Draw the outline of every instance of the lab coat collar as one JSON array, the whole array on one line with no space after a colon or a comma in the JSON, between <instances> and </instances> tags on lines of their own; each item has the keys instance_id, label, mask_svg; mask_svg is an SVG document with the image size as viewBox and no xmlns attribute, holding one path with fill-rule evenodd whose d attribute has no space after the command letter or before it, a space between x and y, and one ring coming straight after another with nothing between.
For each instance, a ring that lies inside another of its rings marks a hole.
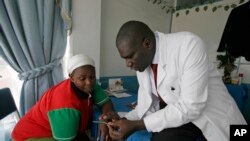
<instances>
[{"instance_id":1,"label":"lab coat collar","mask_svg":"<svg viewBox=\"0 0 250 141\"><path fill-rule=\"evenodd\" d=\"M161 50L166 47L166 41L164 37L164 34L161 33L157 31L155 32L156 44L156 49L155 56L153 60L153 63L156 63L156 61L158 65L157 72L157 87L161 84L163 79L165 78L166 74L165 70L166 64L162 64L162 62L166 62L165 56L167 54L161 54ZM163 61L164 59L165 61Z\"/></svg>"},{"instance_id":2,"label":"lab coat collar","mask_svg":"<svg viewBox=\"0 0 250 141\"><path fill-rule=\"evenodd\" d=\"M166 73L165 69L166 65L160 64L158 64L157 75L157 87L159 87L159 86L162 82L164 79L166 75Z\"/></svg>"}]
</instances>

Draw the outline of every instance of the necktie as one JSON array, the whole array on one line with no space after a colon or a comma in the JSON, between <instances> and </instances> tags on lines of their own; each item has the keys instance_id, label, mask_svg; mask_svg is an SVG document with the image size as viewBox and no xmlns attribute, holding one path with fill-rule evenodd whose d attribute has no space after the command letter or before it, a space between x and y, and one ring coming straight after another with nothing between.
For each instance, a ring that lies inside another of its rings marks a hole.
<instances>
[{"instance_id":1,"label":"necktie","mask_svg":"<svg viewBox=\"0 0 250 141\"><path fill-rule=\"evenodd\" d=\"M158 64L151 64L151 67L153 71L155 84L156 90L157 91L157 70ZM160 100L160 109L164 108L166 105L166 104L162 99L158 93L158 91L157 94Z\"/></svg>"},{"instance_id":2,"label":"necktie","mask_svg":"<svg viewBox=\"0 0 250 141\"><path fill-rule=\"evenodd\" d=\"M151 64L151 67L153 71L155 84L157 87L157 70L158 64Z\"/></svg>"}]
</instances>

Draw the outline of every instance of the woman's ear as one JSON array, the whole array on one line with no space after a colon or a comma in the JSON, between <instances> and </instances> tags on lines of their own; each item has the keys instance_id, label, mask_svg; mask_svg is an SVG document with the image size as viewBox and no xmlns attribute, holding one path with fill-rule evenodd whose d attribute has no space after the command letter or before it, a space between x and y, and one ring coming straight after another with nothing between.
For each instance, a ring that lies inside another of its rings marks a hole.
<instances>
[{"instance_id":1,"label":"woman's ear","mask_svg":"<svg viewBox=\"0 0 250 141\"><path fill-rule=\"evenodd\" d=\"M73 82L73 80L72 73L70 74L68 74L70 80Z\"/></svg>"}]
</instances>

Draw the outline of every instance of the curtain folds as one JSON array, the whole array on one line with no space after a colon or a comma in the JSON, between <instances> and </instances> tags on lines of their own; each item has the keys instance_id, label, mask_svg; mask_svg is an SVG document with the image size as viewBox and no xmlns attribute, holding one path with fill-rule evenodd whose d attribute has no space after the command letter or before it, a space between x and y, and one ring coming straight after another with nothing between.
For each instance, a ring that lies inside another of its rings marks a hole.
<instances>
[{"instance_id":1,"label":"curtain folds","mask_svg":"<svg viewBox=\"0 0 250 141\"><path fill-rule=\"evenodd\" d=\"M21 92L20 103L20 110L21 115L25 114L37 101L46 90L53 85L59 82L63 79L63 71L61 62L65 52L67 37L67 33L70 33L72 24L71 17L71 0L0 0L0 54L12 68L18 72L19 79L24 81Z\"/></svg>"}]
</instances>

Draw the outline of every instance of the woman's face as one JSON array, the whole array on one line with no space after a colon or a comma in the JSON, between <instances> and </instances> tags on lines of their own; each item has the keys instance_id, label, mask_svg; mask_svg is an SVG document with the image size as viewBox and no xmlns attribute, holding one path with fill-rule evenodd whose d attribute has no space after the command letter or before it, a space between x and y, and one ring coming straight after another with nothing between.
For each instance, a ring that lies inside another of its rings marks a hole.
<instances>
[{"instance_id":1,"label":"woman's face","mask_svg":"<svg viewBox=\"0 0 250 141\"><path fill-rule=\"evenodd\" d=\"M90 65L84 65L86 66L82 66L77 68L69 75L71 82L73 82L77 88L86 93L90 93L92 92L96 82L96 78L95 67L94 67Z\"/></svg>"}]
</instances>

